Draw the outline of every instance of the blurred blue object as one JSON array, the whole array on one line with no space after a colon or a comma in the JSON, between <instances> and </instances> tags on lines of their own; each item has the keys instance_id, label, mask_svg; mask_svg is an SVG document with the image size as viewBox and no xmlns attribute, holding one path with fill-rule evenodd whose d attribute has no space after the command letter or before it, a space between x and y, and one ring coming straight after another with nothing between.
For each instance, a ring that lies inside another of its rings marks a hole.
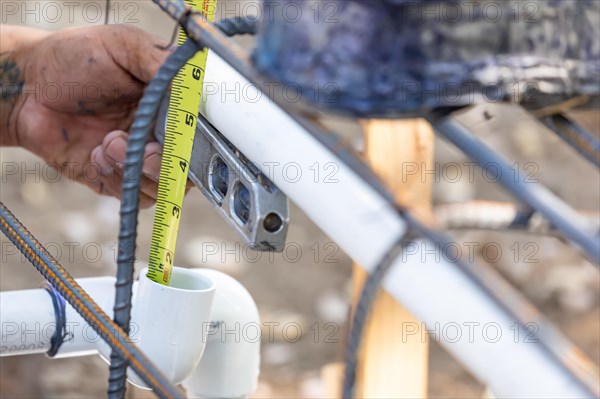
<instances>
[{"instance_id":1,"label":"blurred blue object","mask_svg":"<svg viewBox=\"0 0 600 399\"><path fill-rule=\"evenodd\" d=\"M419 115L440 107L456 107L485 102L515 102L534 110L551 107L577 97L576 105L597 105L600 92L600 0L481 0L468 2L429 0L265 0L258 45L253 57L254 64L268 76L283 82L302 92L304 99L331 110L361 116L387 116L394 117Z\"/></svg>"}]
</instances>

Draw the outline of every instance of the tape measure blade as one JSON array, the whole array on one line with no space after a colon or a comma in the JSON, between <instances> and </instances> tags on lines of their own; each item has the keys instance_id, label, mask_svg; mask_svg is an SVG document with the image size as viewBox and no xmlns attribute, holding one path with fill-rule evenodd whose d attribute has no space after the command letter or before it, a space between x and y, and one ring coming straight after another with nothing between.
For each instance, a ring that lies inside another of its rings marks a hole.
<instances>
[{"instance_id":1,"label":"tape measure blade","mask_svg":"<svg viewBox=\"0 0 600 399\"><path fill-rule=\"evenodd\" d=\"M202 94L202 87L208 52L204 50L197 53L179 72L173 80L167 120L165 127L165 136L154 223L152 231L152 240L149 258L149 270L147 276L154 282L169 286L174 258L178 233L186 187L190 161L196 127L196 122ZM185 0L189 6L203 13L206 18L213 21L216 7L216 0ZM181 47L187 38L184 31L180 30L178 43Z\"/></svg>"}]
</instances>

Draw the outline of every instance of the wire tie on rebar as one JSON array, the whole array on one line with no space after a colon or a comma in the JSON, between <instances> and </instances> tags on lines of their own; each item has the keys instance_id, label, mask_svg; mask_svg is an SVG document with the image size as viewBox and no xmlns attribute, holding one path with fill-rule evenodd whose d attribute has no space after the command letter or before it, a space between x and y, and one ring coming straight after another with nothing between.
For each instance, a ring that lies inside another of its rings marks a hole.
<instances>
[{"instance_id":1,"label":"wire tie on rebar","mask_svg":"<svg viewBox=\"0 0 600 399\"><path fill-rule=\"evenodd\" d=\"M66 302L64 298L54 287L50 282L46 281L43 285L43 287L49 294L52 300L56 322L56 328L54 333L50 340L51 346L45 354L49 357L54 357L58 352L63 343L67 340L69 334L66 328Z\"/></svg>"},{"instance_id":2,"label":"wire tie on rebar","mask_svg":"<svg viewBox=\"0 0 600 399\"><path fill-rule=\"evenodd\" d=\"M168 45L164 47L161 47L161 49L165 50L176 47L178 38L179 30L180 28L183 29L187 36L189 37L189 33L187 27L189 17L193 14L201 14L191 7L187 6L186 9L177 20L177 24L176 24Z\"/></svg>"}]
</instances>

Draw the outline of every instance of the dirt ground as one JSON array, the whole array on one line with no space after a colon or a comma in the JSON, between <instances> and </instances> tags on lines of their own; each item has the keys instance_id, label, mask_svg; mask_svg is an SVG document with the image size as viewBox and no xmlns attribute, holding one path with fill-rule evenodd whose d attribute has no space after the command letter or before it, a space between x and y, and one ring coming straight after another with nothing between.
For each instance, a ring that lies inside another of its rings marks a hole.
<instances>
[{"instance_id":1,"label":"dirt ground","mask_svg":"<svg viewBox=\"0 0 600 399\"><path fill-rule=\"evenodd\" d=\"M271 342L263 340L260 384L254 398L320 398L326 389L320 373L324 365L342 359L351 283L351 260L300 210L292 204L288 240L297 250L271 257L240 250L240 239L198 191L194 189L186 199L178 244L177 264L187 267L206 267L221 270L237 278L258 302L262 322L297 323L302 329L302 337L296 342L287 341L277 329ZM1 149L0 153L1 173L0 198L43 243L52 247L63 265L76 277L114 275L119 202L114 199L98 197L86 188L59 177L31 154L19 149ZM505 249L531 244L537 251L490 261L495 268L520 290L596 363L600 363L600 276L596 268L581 257L579 253L556 238L541 238L525 234L477 232L454 232L456 242L496 243ZM499 123L495 128L480 131L482 137L491 145L522 166L533 162L535 178L577 209L594 212L600 212L600 182L598 172L553 135L532 122L514 108L489 106ZM42 355L0 358L0 398L105 398L108 368L98 357L52 360ZM444 177L445 165L467 162L465 157L449 145L440 141L436 143L437 180L435 194L435 204L473 199L509 200L508 195L478 175L472 183L467 177L454 182ZM431 343L429 393L431 398L482 398L486 389L439 346ZM1 237L0 291L39 288L42 278L21 256L12 252L6 239ZM139 1L138 25L167 38L173 27L149 2ZM149 248L153 212L151 208L140 213L138 270L143 267ZM327 123L360 147L360 129L356 123L334 119ZM577 116L579 121L596 134L600 134L600 113L588 112ZM65 25L83 25L92 22L81 18L73 23L24 22L57 30ZM478 109L463 118L476 127ZM322 339L332 324L334 343ZM207 256L207 243L216 245L218 252ZM147 393L130 389L130 397L146 397ZM73 241L79 244L71 254L68 249ZM321 335L315 340L315 325ZM23 22L14 16L12 23Z\"/></svg>"}]
</instances>

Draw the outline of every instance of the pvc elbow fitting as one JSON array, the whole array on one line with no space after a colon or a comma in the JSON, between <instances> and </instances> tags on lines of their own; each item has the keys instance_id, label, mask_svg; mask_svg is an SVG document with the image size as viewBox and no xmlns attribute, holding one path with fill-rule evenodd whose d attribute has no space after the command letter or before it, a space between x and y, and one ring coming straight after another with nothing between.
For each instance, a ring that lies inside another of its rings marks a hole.
<instances>
[{"instance_id":1,"label":"pvc elbow fitting","mask_svg":"<svg viewBox=\"0 0 600 399\"><path fill-rule=\"evenodd\" d=\"M248 396L256 389L260 363L260 321L257 307L248 291L232 277L215 270L174 268L170 287L151 282L146 276L147 269L142 271L139 281L134 284L132 320L130 328L130 338L165 375L176 384L182 383L191 397L209 397L228 398ZM8 349L1 351L0 356L47 352L50 347L49 339L55 332L56 317L51 298L44 289L2 292L2 322L15 330L4 329L1 333ZM99 354L105 361L109 361L111 349L90 327L72 307L67 305L65 310L69 337L60 347L56 357L69 357ZM115 277L77 279L80 284L108 315L112 313L115 290ZM142 388L148 388L130 368L127 376L130 382ZM19 329L31 331L41 322L47 330L37 334L23 334Z\"/></svg>"},{"instance_id":2,"label":"pvc elbow fitting","mask_svg":"<svg viewBox=\"0 0 600 399\"><path fill-rule=\"evenodd\" d=\"M260 351L261 333L259 312L253 299L245 287L232 277L219 271L206 269L192 269L194 273L200 274L213 281L217 288L212 311L210 328L206 337L207 347L198 365L183 384L190 397L224 398L237 398L246 397L256 390L260 368Z\"/></svg>"},{"instance_id":3,"label":"pvc elbow fitting","mask_svg":"<svg viewBox=\"0 0 600 399\"><path fill-rule=\"evenodd\" d=\"M188 269L173 267L170 286L165 286L154 282L146 277L147 269L142 271L136 296L134 300L133 319L137 325L137 334L132 337L140 348L156 366L163 371L170 380L177 384L181 383L197 367L206 346L206 336L208 329L215 290L215 284L209 279ZM147 388L134 371L130 369L128 376L131 383L143 388Z\"/></svg>"},{"instance_id":4,"label":"pvc elbow fitting","mask_svg":"<svg viewBox=\"0 0 600 399\"><path fill-rule=\"evenodd\" d=\"M146 277L147 268L141 272L137 291L134 295L130 338L155 365L174 383L178 384L188 377L197 366L204 351L215 290L215 285L211 280L191 270L176 267L172 269L171 285L167 286L156 283ZM132 384L145 389L149 389L133 370L128 369L128 379ZM110 349L103 341L100 350L104 358L109 359Z\"/></svg>"}]
</instances>

